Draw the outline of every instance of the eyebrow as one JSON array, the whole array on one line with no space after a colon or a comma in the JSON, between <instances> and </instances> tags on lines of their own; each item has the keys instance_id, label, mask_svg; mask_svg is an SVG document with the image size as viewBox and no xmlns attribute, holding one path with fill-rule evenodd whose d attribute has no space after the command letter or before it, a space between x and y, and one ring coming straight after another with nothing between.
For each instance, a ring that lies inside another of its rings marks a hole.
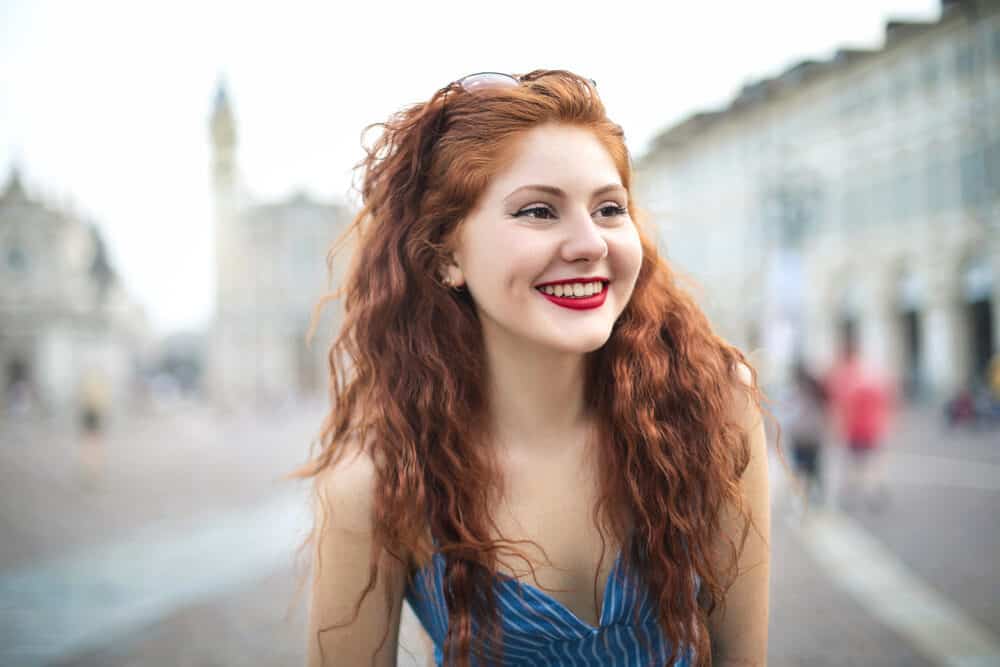
<instances>
[{"instance_id":1,"label":"eyebrow","mask_svg":"<svg viewBox=\"0 0 1000 667\"><path fill-rule=\"evenodd\" d=\"M505 202L518 193L525 190L534 190L544 192L559 197L565 198L566 194L562 189L553 186L537 184L532 184L519 187L510 193L504 200ZM609 184L597 189L592 193L592 197L596 197L612 191L626 192L624 186L619 184Z\"/></svg>"}]
</instances>

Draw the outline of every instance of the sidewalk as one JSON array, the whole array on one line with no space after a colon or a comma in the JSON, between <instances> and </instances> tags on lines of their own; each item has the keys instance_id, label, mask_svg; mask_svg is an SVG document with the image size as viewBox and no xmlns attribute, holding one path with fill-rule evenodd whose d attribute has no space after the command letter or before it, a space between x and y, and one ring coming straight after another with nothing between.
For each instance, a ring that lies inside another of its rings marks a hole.
<instances>
[{"instance_id":1,"label":"sidewalk","mask_svg":"<svg viewBox=\"0 0 1000 667\"><path fill-rule=\"evenodd\" d=\"M185 521L157 521L119 541L70 553L55 559L0 572L0 665L42 666L63 658L124 641L177 610L255 583L273 572L287 568L297 545L305 538L311 525L305 493L286 493L255 506L206 513Z\"/></svg>"},{"instance_id":2,"label":"sidewalk","mask_svg":"<svg viewBox=\"0 0 1000 667\"><path fill-rule=\"evenodd\" d=\"M305 597L295 595L303 570L291 567L309 524L305 483L279 479L306 458L311 436L319 430L324 406L315 404L268 416L218 418L207 408L195 405L167 414L120 424L105 440L106 471L97 489L82 484L77 465L77 443L70 433L43 433L35 426L3 430L0 448L0 664L24 666L58 664L158 664L163 666L218 664L290 665L304 663ZM401 650L400 665L424 664L411 618L401 633L416 657ZM139 654L126 659L130 648L138 648Z\"/></svg>"},{"instance_id":3,"label":"sidewalk","mask_svg":"<svg viewBox=\"0 0 1000 667\"><path fill-rule=\"evenodd\" d=\"M933 664L1000 664L1000 612L994 602L1000 597L1000 582L996 563L1000 562L1000 542L995 519L1000 507L1000 432L949 430L935 414L910 411L901 416L880 455L890 503L879 511L856 503L848 512L840 508L840 488L846 453L834 446L825 452L826 506L800 520L789 515L781 487L786 483L783 474L771 475L782 507L775 517L776 533L784 523L818 569L897 638L894 643L908 646Z\"/></svg>"},{"instance_id":4,"label":"sidewalk","mask_svg":"<svg viewBox=\"0 0 1000 667\"><path fill-rule=\"evenodd\" d=\"M154 521L181 520L214 510L253 504L298 484L280 479L306 458L310 440L319 428L323 406L312 403L266 417L218 418L205 406L191 405L169 414L135 418L108 433L103 444L105 463L99 483L93 489L85 484L79 466L79 443L74 434L5 427L0 439L0 571L88 546L99 545L127 535Z\"/></svg>"}]
</instances>

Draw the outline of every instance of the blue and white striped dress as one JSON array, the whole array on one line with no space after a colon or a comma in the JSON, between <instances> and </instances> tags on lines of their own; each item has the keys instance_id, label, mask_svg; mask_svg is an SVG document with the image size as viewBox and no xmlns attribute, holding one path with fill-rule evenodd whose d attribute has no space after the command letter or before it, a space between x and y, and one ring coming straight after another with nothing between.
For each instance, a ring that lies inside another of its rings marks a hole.
<instances>
[{"instance_id":1,"label":"blue and white striped dress","mask_svg":"<svg viewBox=\"0 0 1000 667\"><path fill-rule=\"evenodd\" d=\"M639 585L637 578L629 575L619 553L606 584L599 624L597 628L583 621L553 597L540 589L501 573L496 580L496 597L503 633L503 665L514 666L648 667L664 665L669 651L658 626L654 608L644 586ZM448 621L443 591L445 559L441 553L435 553L431 562L416 573L404 596L435 644L435 664L443 665L443 647ZM691 648L674 663L675 667L688 667L694 662ZM637 604L639 609L637 625L632 613ZM643 629L646 637L645 645L638 637ZM472 664L477 664L473 655Z\"/></svg>"}]
</instances>

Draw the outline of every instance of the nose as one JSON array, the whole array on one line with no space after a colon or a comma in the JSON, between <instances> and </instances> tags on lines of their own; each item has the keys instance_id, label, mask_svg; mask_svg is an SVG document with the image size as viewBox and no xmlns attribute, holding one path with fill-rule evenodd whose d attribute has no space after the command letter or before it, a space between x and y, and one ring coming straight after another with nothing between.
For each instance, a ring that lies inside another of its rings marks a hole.
<instances>
[{"instance_id":1,"label":"nose","mask_svg":"<svg viewBox=\"0 0 1000 667\"><path fill-rule=\"evenodd\" d=\"M605 258L608 253L608 245L604 235L604 230L594 221L589 213L585 211L574 214L569 224L565 225L566 235L562 244L562 256L565 261L572 262L583 260L591 262Z\"/></svg>"}]
</instances>

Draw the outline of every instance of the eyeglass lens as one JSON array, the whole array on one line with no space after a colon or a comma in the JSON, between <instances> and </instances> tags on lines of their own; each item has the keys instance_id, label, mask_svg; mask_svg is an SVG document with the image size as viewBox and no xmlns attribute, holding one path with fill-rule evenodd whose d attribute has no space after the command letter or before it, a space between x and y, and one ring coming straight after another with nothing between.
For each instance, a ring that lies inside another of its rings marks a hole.
<instances>
[{"instance_id":1,"label":"eyeglass lens","mask_svg":"<svg viewBox=\"0 0 1000 667\"><path fill-rule=\"evenodd\" d=\"M505 74L493 72L483 72L466 76L459 80L460 85L468 92L475 92L479 90L490 88L513 88L520 85L519 81L512 76Z\"/></svg>"}]
</instances>

